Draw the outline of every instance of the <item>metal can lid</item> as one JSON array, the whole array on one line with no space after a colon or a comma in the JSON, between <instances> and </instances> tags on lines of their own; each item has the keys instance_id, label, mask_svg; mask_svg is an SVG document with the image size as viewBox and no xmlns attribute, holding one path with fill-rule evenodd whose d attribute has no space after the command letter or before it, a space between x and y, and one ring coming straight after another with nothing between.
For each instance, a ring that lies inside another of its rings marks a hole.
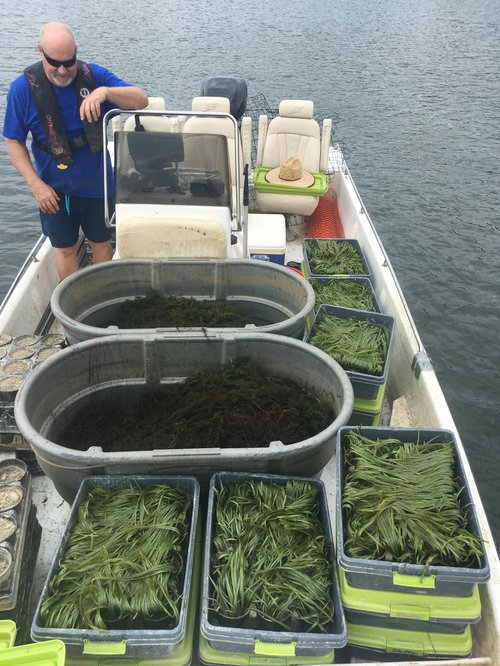
<instances>
[{"instance_id":1,"label":"metal can lid","mask_svg":"<svg viewBox=\"0 0 500 666\"><path fill-rule=\"evenodd\" d=\"M56 333L48 333L50 334L43 335L40 340L43 345L50 346L60 346L64 344L65 340L64 335Z\"/></svg>"},{"instance_id":2,"label":"metal can lid","mask_svg":"<svg viewBox=\"0 0 500 666\"><path fill-rule=\"evenodd\" d=\"M2 346L10 344L12 341L12 336L4 334L0 335L0 346Z\"/></svg>"},{"instance_id":3,"label":"metal can lid","mask_svg":"<svg viewBox=\"0 0 500 666\"><path fill-rule=\"evenodd\" d=\"M0 485L0 511L5 511L13 508L17 506L21 501L23 497L23 491L21 487L17 485L10 485Z\"/></svg>"},{"instance_id":4,"label":"metal can lid","mask_svg":"<svg viewBox=\"0 0 500 666\"><path fill-rule=\"evenodd\" d=\"M8 357L14 360L20 360L29 358L34 355L34 350L30 347L14 347L8 351Z\"/></svg>"},{"instance_id":5,"label":"metal can lid","mask_svg":"<svg viewBox=\"0 0 500 666\"><path fill-rule=\"evenodd\" d=\"M36 344L40 339L38 335L32 334L27 335L21 335L14 338L14 344L19 347L27 347Z\"/></svg>"},{"instance_id":6,"label":"metal can lid","mask_svg":"<svg viewBox=\"0 0 500 666\"><path fill-rule=\"evenodd\" d=\"M25 360L13 360L8 362L3 365L3 370L4 374L9 375L20 375L29 371L30 367L30 363Z\"/></svg>"}]
</instances>

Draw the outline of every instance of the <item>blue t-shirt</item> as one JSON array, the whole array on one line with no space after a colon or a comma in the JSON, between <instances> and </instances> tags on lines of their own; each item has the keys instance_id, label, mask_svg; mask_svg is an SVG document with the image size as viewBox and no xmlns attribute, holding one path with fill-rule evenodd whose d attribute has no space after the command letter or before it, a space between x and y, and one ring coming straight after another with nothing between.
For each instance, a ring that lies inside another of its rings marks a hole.
<instances>
[{"instance_id":1,"label":"blue t-shirt","mask_svg":"<svg viewBox=\"0 0 500 666\"><path fill-rule=\"evenodd\" d=\"M41 179L57 191L65 194L96 198L103 196L104 188L103 165L103 153L92 154L88 145L74 151L74 163L64 170L57 168L57 162L46 152L38 147L33 140L32 149L36 170ZM6 138L25 142L29 132L43 145L46 143L41 123L25 75L22 74L12 82L8 92L6 110L2 135ZM80 119L78 102L74 87L70 85L64 88L52 85L62 116L67 135L72 138L83 134L83 125ZM89 64L96 86L121 87L130 85L105 68L95 64ZM106 102L101 107L101 116L116 106ZM111 166L108 157L109 194L112 195Z\"/></svg>"}]
</instances>

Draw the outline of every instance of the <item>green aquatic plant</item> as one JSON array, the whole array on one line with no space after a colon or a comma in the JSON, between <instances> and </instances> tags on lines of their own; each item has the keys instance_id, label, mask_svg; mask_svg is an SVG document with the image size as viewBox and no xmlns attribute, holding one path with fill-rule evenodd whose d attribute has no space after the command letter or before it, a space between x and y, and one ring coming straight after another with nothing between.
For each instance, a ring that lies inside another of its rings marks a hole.
<instances>
[{"instance_id":1,"label":"green aquatic plant","mask_svg":"<svg viewBox=\"0 0 500 666\"><path fill-rule=\"evenodd\" d=\"M383 374L389 343L389 330L384 326L370 321L353 318L341 318L333 315L325 314L314 324L309 342L331 356L346 370L378 376Z\"/></svg>"},{"instance_id":2,"label":"green aquatic plant","mask_svg":"<svg viewBox=\"0 0 500 666\"><path fill-rule=\"evenodd\" d=\"M124 400L124 390L108 397L96 393L92 404L86 404L58 434L58 443L71 442L71 447L86 450L94 443L98 444L106 451L115 451L216 447L249 447L268 446L270 441L279 440L286 444L304 440L320 432L334 420L336 415L334 405L319 393L288 379L266 373L261 366L246 359L241 359L220 368L207 369L189 377L183 382L160 385L129 393L130 399Z\"/></svg>"},{"instance_id":3,"label":"green aquatic plant","mask_svg":"<svg viewBox=\"0 0 500 666\"><path fill-rule=\"evenodd\" d=\"M332 239L306 239L305 245L311 273L317 275L366 275L366 271L362 257L356 246L346 240Z\"/></svg>"},{"instance_id":4,"label":"green aquatic plant","mask_svg":"<svg viewBox=\"0 0 500 666\"><path fill-rule=\"evenodd\" d=\"M287 630L326 631L333 620L332 586L330 548L322 526L317 486L309 482L291 479L284 485L254 480L220 486L216 493L216 517L214 526L212 567L210 577L213 587L211 610L227 621L239 620L245 627L257 628L265 623Z\"/></svg>"},{"instance_id":5,"label":"green aquatic plant","mask_svg":"<svg viewBox=\"0 0 500 666\"><path fill-rule=\"evenodd\" d=\"M41 618L45 627L106 630L112 627L139 628L149 620L162 621L164 626L174 626L178 623L185 570L184 554L189 527L190 497L182 491L163 485L151 485L142 489L132 486L121 489L96 487L79 506L77 520L70 534L65 552L49 585L50 593L41 606Z\"/></svg>"},{"instance_id":6,"label":"green aquatic plant","mask_svg":"<svg viewBox=\"0 0 500 666\"><path fill-rule=\"evenodd\" d=\"M186 297L170 295L164 296L153 290L149 290L145 295L136 298L123 301L118 308L116 320L112 322L120 328L155 328L178 327L233 327L240 328L252 322L234 306L226 302L218 302L211 300L199 300L192 297Z\"/></svg>"},{"instance_id":7,"label":"green aquatic plant","mask_svg":"<svg viewBox=\"0 0 500 666\"><path fill-rule=\"evenodd\" d=\"M322 282L314 280L310 281L315 293L317 307L323 304L328 304L367 311L376 311L374 299L370 290L365 284L347 279L341 278Z\"/></svg>"},{"instance_id":8,"label":"green aquatic plant","mask_svg":"<svg viewBox=\"0 0 500 666\"><path fill-rule=\"evenodd\" d=\"M481 558L483 551L480 538L467 528L467 513L461 506L460 497L463 490L454 474L454 455L452 443L437 440L403 443L394 438L370 439L353 429L347 433L344 462L345 478L342 490L342 507L345 518L344 528L345 550L348 556L374 560L385 560L426 565L471 566Z\"/></svg>"}]
</instances>

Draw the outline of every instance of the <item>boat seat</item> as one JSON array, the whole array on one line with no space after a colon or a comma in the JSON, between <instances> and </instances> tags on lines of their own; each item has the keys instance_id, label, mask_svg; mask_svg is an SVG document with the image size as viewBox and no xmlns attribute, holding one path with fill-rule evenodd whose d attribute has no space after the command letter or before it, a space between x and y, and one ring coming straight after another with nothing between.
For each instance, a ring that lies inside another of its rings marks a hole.
<instances>
[{"instance_id":1,"label":"boat seat","mask_svg":"<svg viewBox=\"0 0 500 666\"><path fill-rule=\"evenodd\" d=\"M112 118L111 122L112 132L119 131L123 129L129 130L133 130L135 126L134 116L129 116L124 123L119 115ZM148 97L148 103L144 110L166 110L165 101L163 97ZM161 131L160 127L157 131Z\"/></svg>"},{"instance_id":2,"label":"boat seat","mask_svg":"<svg viewBox=\"0 0 500 666\"><path fill-rule=\"evenodd\" d=\"M230 119L204 116L191 116L186 119L182 129L183 133L217 134L226 136L227 142L231 183L233 190L232 203L235 210L235 193L236 181L235 158L235 128ZM240 180L241 188L240 201L242 200L243 182L243 170L245 164L250 164L251 137L251 117L243 117L238 139L240 160ZM192 102L192 112L211 112L230 113L230 100L225 97L216 97L200 96L194 98Z\"/></svg>"},{"instance_id":3,"label":"boat seat","mask_svg":"<svg viewBox=\"0 0 500 666\"><path fill-rule=\"evenodd\" d=\"M279 114L269 122L266 115L259 116L259 128L256 166L275 168L280 166L287 158L298 157L304 170L315 173L326 171L328 147L331 133L331 118L323 122L323 139L318 122L313 118L314 108L313 102L308 100L282 100L279 106ZM260 212L278 213L307 216L313 214L320 197L305 195L256 192L256 203Z\"/></svg>"},{"instance_id":4,"label":"boat seat","mask_svg":"<svg viewBox=\"0 0 500 666\"><path fill-rule=\"evenodd\" d=\"M123 127L124 131L154 131L179 132L184 119L184 117L173 117L149 115L133 114L128 117L125 121ZM166 109L164 98L159 97L157 98L148 98L149 102L145 110L156 110L161 111Z\"/></svg>"}]
</instances>

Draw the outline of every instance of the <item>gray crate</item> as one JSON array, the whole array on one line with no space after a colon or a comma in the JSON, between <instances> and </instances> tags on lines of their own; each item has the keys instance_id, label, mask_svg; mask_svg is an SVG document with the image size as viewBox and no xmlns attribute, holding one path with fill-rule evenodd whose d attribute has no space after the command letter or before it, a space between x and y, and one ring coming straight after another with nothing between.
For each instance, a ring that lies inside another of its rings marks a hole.
<instances>
[{"instance_id":1,"label":"gray crate","mask_svg":"<svg viewBox=\"0 0 500 666\"><path fill-rule=\"evenodd\" d=\"M395 438L404 443L435 440L453 443L455 456L455 474L463 488L460 497L461 507L467 516L469 529L475 534L481 537L480 527L461 459L458 451L453 433L447 430L388 427L345 427L341 428L337 434L336 469L337 481L336 510L337 556L339 564L345 572L349 584L356 587L382 590L414 592L421 594L429 594L449 596L468 596L472 593L476 584L485 582L489 579L490 571L487 555L485 551L480 566L470 567L456 567L431 565L427 568L422 565L348 557L344 549L344 513L342 509L342 494L345 476L344 463L344 449L347 433L354 430L371 439Z\"/></svg>"},{"instance_id":2,"label":"gray crate","mask_svg":"<svg viewBox=\"0 0 500 666\"><path fill-rule=\"evenodd\" d=\"M222 472L214 475L211 480L209 493L207 523L202 581L201 634L208 642L211 647L220 651L253 654L257 652L256 646L260 642L277 646L283 645L284 654L290 654L289 649L293 646L294 656L313 656L324 655L333 649L345 646L347 639L345 619L340 597L333 548L333 535L324 484L318 480L302 477L294 477L275 475ZM215 489L225 485L251 480L284 485L291 478L305 480L318 487L321 506L321 518L324 532L332 546L332 597L334 605L334 625L329 633L278 631L221 626L213 623L213 614L209 609L209 599L211 595L211 580L212 536L215 520ZM275 656L281 656L275 651Z\"/></svg>"},{"instance_id":3,"label":"gray crate","mask_svg":"<svg viewBox=\"0 0 500 666\"><path fill-rule=\"evenodd\" d=\"M116 476L93 476L84 480L73 503L67 524L54 557L39 600L32 623L31 632L33 640L38 641L57 639L64 641L68 655L79 656L86 653L87 658L92 655L109 655L111 644L116 648L115 654L118 658L139 657L167 657L175 652L185 638L189 617L195 610L195 601L191 593L193 581L200 494L199 485L195 477L183 476ZM65 552L69 538L78 518L79 505L85 500L93 489L99 487L118 489L136 485L142 488L158 484L167 485L187 493L192 498L189 534L185 558L185 570L179 622L173 629L110 630L106 632L87 629L48 628L43 626L40 617L41 606L49 594L51 581L59 567L59 562ZM92 643L92 649L88 650L88 645Z\"/></svg>"},{"instance_id":4,"label":"gray crate","mask_svg":"<svg viewBox=\"0 0 500 666\"><path fill-rule=\"evenodd\" d=\"M381 312L381 309L373 288L370 278L357 276L353 276L351 277L315 277L310 279L310 282L314 289L314 283L323 284L327 284L333 282L354 282L365 287L370 294L374 305L374 312ZM316 302L314 308L314 313L316 313L320 306L316 298ZM340 305L337 303L328 303L328 305Z\"/></svg>"},{"instance_id":5,"label":"gray crate","mask_svg":"<svg viewBox=\"0 0 500 666\"><path fill-rule=\"evenodd\" d=\"M321 305L317 312L312 325L307 336L307 341L310 341L313 334L315 326L324 316L329 315L344 319L354 319L360 321L367 321L384 327L388 330L389 336L389 341L383 373L379 376L348 370L347 373L351 381L353 387L355 398L360 398L366 400L370 400L381 401L381 393L385 392L385 387L387 379L395 325L394 317L385 314L370 312L330 305Z\"/></svg>"},{"instance_id":6,"label":"gray crate","mask_svg":"<svg viewBox=\"0 0 500 666\"><path fill-rule=\"evenodd\" d=\"M308 249L311 241L318 242L324 241L340 243L347 243L354 247L362 262L364 267L364 271L356 275L370 277L371 273L367 261L360 244L356 239L342 238L335 239L329 238L305 238L303 242L303 251L305 267L305 273L307 278L330 277L336 275L339 277L349 277L344 274L331 274L329 275L316 273L312 271L310 264L310 260L309 256L310 252Z\"/></svg>"}]
</instances>

